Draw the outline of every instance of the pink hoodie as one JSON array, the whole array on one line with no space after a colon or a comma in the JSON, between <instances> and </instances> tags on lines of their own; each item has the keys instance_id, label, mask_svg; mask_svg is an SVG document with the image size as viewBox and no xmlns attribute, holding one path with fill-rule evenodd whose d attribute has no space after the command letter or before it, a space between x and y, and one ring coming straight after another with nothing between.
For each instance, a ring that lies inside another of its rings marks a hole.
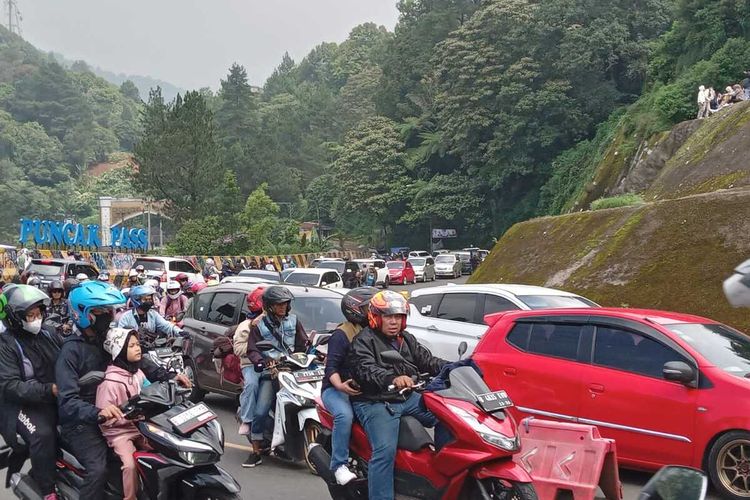
<instances>
[{"instance_id":1,"label":"pink hoodie","mask_svg":"<svg viewBox=\"0 0 750 500\"><path fill-rule=\"evenodd\" d=\"M146 377L140 369L134 375L122 368L110 364L105 373L105 380L97 387L96 405L100 410L112 405L121 405L131 397L140 394L141 387ZM132 420L120 419L113 422L100 425L102 433L110 444L116 439L123 438L131 439L141 435Z\"/></svg>"}]
</instances>

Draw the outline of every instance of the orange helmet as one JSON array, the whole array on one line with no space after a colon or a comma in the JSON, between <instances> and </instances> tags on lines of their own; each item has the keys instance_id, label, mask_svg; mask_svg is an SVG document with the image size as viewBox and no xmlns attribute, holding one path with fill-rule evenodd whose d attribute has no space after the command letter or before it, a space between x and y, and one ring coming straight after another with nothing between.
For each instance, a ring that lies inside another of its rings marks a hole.
<instances>
[{"instance_id":1,"label":"orange helmet","mask_svg":"<svg viewBox=\"0 0 750 500\"><path fill-rule=\"evenodd\" d=\"M409 313L409 307L408 302L404 296L396 292L390 291L381 291L374 295L369 301L368 316L368 321L369 325L372 329L379 330L382 328L382 316L387 315L402 315L402 330L406 328L406 319Z\"/></svg>"}]
</instances>

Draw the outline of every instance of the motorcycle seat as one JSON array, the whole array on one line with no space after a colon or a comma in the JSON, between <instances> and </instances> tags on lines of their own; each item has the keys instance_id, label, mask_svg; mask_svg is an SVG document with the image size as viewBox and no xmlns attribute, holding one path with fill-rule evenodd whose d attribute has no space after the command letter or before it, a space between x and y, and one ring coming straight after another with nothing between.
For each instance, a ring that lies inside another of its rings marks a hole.
<instances>
[{"instance_id":1,"label":"motorcycle seat","mask_svg":"<svg viewBox=\"0 0 750 500\"><path fill-rule=\"evenodd\" d=\"M434 441L425 428L415 417L409 416L403 416L400 420L398 443L398 448L409 451L416 452L425 447L434 446Z\"/></svg>"}]
</instances>

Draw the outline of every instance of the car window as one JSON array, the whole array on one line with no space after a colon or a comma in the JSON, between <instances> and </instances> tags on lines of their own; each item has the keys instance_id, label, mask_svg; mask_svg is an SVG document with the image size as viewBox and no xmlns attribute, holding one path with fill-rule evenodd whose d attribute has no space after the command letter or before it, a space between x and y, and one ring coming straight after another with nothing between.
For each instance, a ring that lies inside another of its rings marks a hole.
<instances>
[{"instance_id":1,"label":"car window","mask_svg":"<svg viewBox=\"0 0 750 500\"><path fill-rule=\"evenodd\" d=\"M482 316L489 314L520 309L515 304L506 298L495 295L485 294L484 310Z\"/></svg>"},{"instance_id":2,"label":"car window","mask_svg":"<svg viewBox=\"0 0 750 500\"><path fill-rule=\"evenodd\" d=\"M404 262L402 261L391 261L387 263L387 267L390 269L400 269L404 267Z\"/></svg>"},{"instance_id":3,"label":"car window","mask_svg":"<svg viewBox=\"0 0 750 500\"><path fill-rule=\"evenodd\" d=\"M436 258L436 262L439 263L443 263L452 264L456 261L456 257L452 255L438 255Z\"/></svg>"},{"instance_id":4,"label":"car window","mask_svg":"<svg viewBox=\"0 0 750 500\"><path fill-rule=\"evenodd\" d=\"M528 323L518 323L513 328L507 337L507 341L512 345L524 351L528 351L529 336L532 324Z\"/></svg>"},{"instance_id":5,"label":"car window","mask_svg":"<svg viewBox=\"0 0 750 500\"><path fill-rule=\"evenodd\" d=\"M529 337L527 350L533 353L568 359L577 360L578 345L583 325L571 324L535 323L532 327Z\"/></svg>"},{"instance_id":6,"label":"car window","mask_svg":"<svg viewBox=\"0 0 750 500\"><path fill-rule=\"evenodd\" d=\"M478 295L465 293L451 293L445 295L438 308L437 317L441 319L466 322L475 322L475 312Z\"/></svg>"},{"instance_id":7,"label":"car window","mask_svg":"<svg viewBox=\"0 0 750 500\"><path fill-rule=\"evenodd\" d=\"M149 260L137 259L132 267L133 269L140 265L142 265L145 271L164 271L165 269L164 262L156 260Z\"/></svg>"},{"instance_id":8,"label":"car window","mask_svg":"<svg viewBox=\"0 0 750 500\"><path fill-rule=\"evenodd\" d=\"M374 263L374 267L378 269L382 269L385 268L385 262L381 261L375 261Z\"/></svg>"},{"instance_id":9,"label":"car window","mask_svg":"<svg viewBox=\"0 0 750 500\"><path fill-rule=\"evenodd\" d=\"M336 283L340 281L338 274L332 272L324 274L323 282L324 281L329 284Z\"/></svg>"},{"instance_id":10,"label":"car window","mask_svg":"<svg viewBox=\"0 0 750 500\"><path fill-rule=\"evenodd\" d=\"M207 321L209 306L211 303L214 294L210 293L202 293L204 294L199 294L194 298L195 302L194 308L194 313L193 317L197 320L202 321Z\"/></svg>"},{"instance_id":11,"label":"car window","mask_svg":"<svg viewBox=\"0 0 750 500\"><path fill-rule=\"evenodd\" d=\"M34 271L38 274L44 276L52 276L61 274L61 269L63 266L63 264L51 263L36 263L32 262L29 266L28 271Z\"/></svg>"},{"instance_id":12,"label":"car window","mask_svg":"<svg viewBox=\"0 0 750 500\"><path fill-rule=\"evenodd\" d=\"M419 313L424 316L435 316L437 313L437 306L443 294L435 293L432 294L428 294L412 297L410 301L416 308Z\"/></svg>"},{"instance_id":13,"label":"car window","mask_svg":"<svg viewBox=\"0 0 750 500\"><path fill-rule=\"evenodd\" d=\"M320 263L317 267L322 268L334 269L342 273L344 272L347 263L340 261L325 261Z\"/></svg>"},{"instance_id":14,"label":"car window","mask_svg":"<svg viewBox=\"0 0 750 500\"><path fill-rule=\"evenodd\" d=\"M286 277L285 282L292 284L299 284L311 286L317 286L320 280L320 275L315 273L309 273L296 271L291 273Z\"/></svg>"},{"instance_id":15,"label":"car window","mask_svg":"<svg viewBox=\"0 0 750 500\"><path fill-rule=\"evenodd\" d=\"M518 299L524 303L531 309L566 308L576 308L597 307L595 303L582 297L574 296L537 295L519 295Z\"/></svg>"},{"instance_id":16,"label":"car window","mask_svg":"<svg viewBox=\"0 0 750 500\"><path fill-rule=\"evenodd\" d=\"M207 320L211 322L229 326L233 325L238 307L238 300L239 294L231 292L220 292L215 294L209 308Z\"/></svg>"},{"instance_id":17,"label":"car window","mask_svg":"<svg viewBox=\"0 0 750 500\"><path fill-rule=\"evenodd\" d=\"M73 265L69 267L73 270L72 277L80 273L86 274L90 279L95 279L98 275L95 269L90 266L86 265Z\"/></svg>"},{"instance_id":18,"label":"car window","mask_svg":"<svg viewBox=\"0 0 750 500\"><path fill-rule=\"evenodd\" d=\"M599 365L640 374L657 378L663 378L663 365L670 361L679 361L689 363L681 354L653 339L637 333L614 328L600 326L596 328L594 344L593 363Z\"/></svg>"},{"instance_id":19,"label":"car window","mask_svg":"<svg viewBox=\"0 0 750 500\"><path fill-rule=\"evenodd\" d=\"M188 273L197 273L190 263L183 261L172 261L169 265L170 270L175 272Z\"/></svg>"}]
</instances>

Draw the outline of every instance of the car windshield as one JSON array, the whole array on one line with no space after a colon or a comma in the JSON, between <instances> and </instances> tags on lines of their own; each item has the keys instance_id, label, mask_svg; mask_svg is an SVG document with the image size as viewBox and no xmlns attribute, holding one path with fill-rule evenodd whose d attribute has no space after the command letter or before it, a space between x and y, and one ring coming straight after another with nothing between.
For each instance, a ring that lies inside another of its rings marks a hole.
<instances>
[{"instance_id":1,"label":"car windshield","mask_svg":"<svg viewBox=\"0 0 750 500\"><path fill-rule=\"evenodd\" d=\"M292 313L296 315L308 334L314 329L319 332L329 330L346 321L341 311L341 297L296 297L292 305Z\"/></svg>"},{"instance_id":2,"label":"car windshield","mask_svg":"<svg viewBox=\"0 0 750 500\"><path fill-rule=\"evenodd\" d=\"M736 376L743 377L750 375L750 338L724 325L718 324L674 324L665 326L697 351L711 363L721 369Z\"/></svg>"},{"instance_id":3,"label":"car windshield","mask_svg":"<svg viewBox=\"0 0 750 500\"><path fill-rule=\"evenodd\" d=\"M404 267L404 262L400 261L391 261L386 264L389 269L400 269Z\"/></svg>"},{"instance_id":4,"label":"car windshield","mask_svg":"<svg viewBox=\"0 0 750 500\"><path fill-rule=\"evenodd\" d=\"M164 271L165 267L163 262L155 260L136 260L136 261L131 268L136 268L137 266L142 265L145 271Z\"/></svg>"},{"instance_id":5,"label":"car windshield","mask_svg":"<svg viewBox=\"0 0 750 500\"><path fill-rule=\"evenodd\" d=\"M595 307L598 305L585 298L577 296L538 295L523 295L517 297L531 309L564 308L580 308Z\"/></svg>"},{"instance_id":6,"label":"car windshield","mask_svg":"<svg viewBox=\"0 0 750 500\"><path fill-rule=\"evenodd\" d=\"M413 259L409 259L409 261L413 266L417 266L420 267L425 265L426 259L424 258L411 258Z\"/></svg>"},{"instance_id":7,"label":"car windshield","mask_svg":"<svg viewBox=\"0 0 750 500\"><path fill-rule=\"evenodd\" d=\"M457 255L461 261L469 261L471 257L470 258L470 254L466 253L458 253Z\"/></svg>"},{"instance_id":8,"label":"car windshield","mask_svg":"<svg viewBox=\"0 0 750 500\"><path fill-rule=\"evenodd\" d=\"M320 274L300 272L292 272L286 277L285 282L293 284L301 284L311 286L317 286L320 278Z\"/></svg>"},{"instance_id":9,"label":"car windshield","mask_svg":"<svg viewBox=\"0 0 750 500\"><path fill-rule=\"evenodd\" d=\"M279 277L279 273L273 271L251 270L243 270L239 272L239 276L246 277L250 277L263 279L268 280L274 280L278 281Z\"/></svg>"},{"instance_id":10,"label":"car windshield","mask_svg":"<svg viewBox=\"0 0 750 500\"><path fill-rule=\"evenodd\" d=\"M45 264L41 263L36 263L32 262L29 267L27 271L33 271L40 275L45 276L50 276L57 275L61 274L63 265L62 264L48 263Z\"/></svg>"},{"instance_id":11,"label":"car windshield","mask_svg":"<svg viewBox=\"0 0 750 500\"><path fill-rule=\"evenodd\" d=\"M435 259L436 264L437 263L446 263L451 264L455 261L455 257L452 255L438 255Z\"/></svg>"},{"instance_id":12,"label":"car windshield","mask_svg":"<svg viewBox=\"0 0 750 500\"><path fill-rule=\"evenodd\" d=\"M323 261L316 267L321 268L326 268L333 269L337 271L341 274L345 273L344 272L346 263L342 261Z\"/></svg>"}]
</instances>

